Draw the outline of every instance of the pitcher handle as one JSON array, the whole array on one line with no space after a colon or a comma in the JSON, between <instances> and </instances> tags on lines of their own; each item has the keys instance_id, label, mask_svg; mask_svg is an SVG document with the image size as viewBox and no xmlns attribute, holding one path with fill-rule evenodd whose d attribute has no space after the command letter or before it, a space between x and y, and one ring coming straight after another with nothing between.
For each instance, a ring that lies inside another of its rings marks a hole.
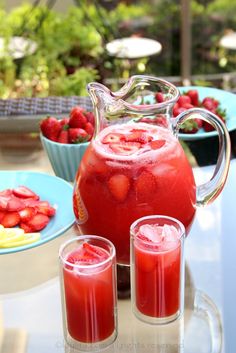
<instances>
[{"instance_id":1,"label":"pitcher handle","mask_svg":"<svg viewBox=\"0 0 236 353\"><path fill-rule=\"evenodd\" d=\"M228 173L230 161L230 154L231 148L230 137L226 126L216 115L209 111L204 109L198 108L194 108L183 112L176 117L177 118L172 119L172 124L174 133L177 137L180 127L180 125L186 121L186 120L194 118L194 115L197 114L197 118L200 118L205 121L211 124L217 130L219 137L219 152L215 169L212 178L207 182L197 186L196 193L196 206L203 206L212 202L215 200L222 190L226 181Z\"/></svg>"}]
</instances>

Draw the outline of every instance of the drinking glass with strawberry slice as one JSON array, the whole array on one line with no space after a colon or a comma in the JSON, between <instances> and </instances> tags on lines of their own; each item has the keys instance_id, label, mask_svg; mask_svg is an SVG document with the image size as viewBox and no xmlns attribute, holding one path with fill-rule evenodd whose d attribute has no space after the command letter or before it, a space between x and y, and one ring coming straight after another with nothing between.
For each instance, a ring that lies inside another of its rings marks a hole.
<instances>
[{"instance_id":1,"label":"drinking glass with strawberry slice","mask_svg":"<svg viewBox=\"0 0 236 353\"><path fill-rule=\"evenodd\" d=\"M75 182L73 199L74 205L74 211L79 228L83 234L95 234L107 237L113 242L116 248L118 263L128 265L130 260L129 231L130 225L138 218L154 214L160 214L176 218L183 223L188 234L195 215L196 206L205 205L213 201L220 193L225 183L229 166L230 154L230 144L229 135L225 126L213 113L200 108L191 109L180 113L177 117L173 118L173 108L179 97L179 92L177 88L168 82L154 77L144 76L135 76L130 78L126 85L118 92L111 92L101 84L95 83L90 83L88 89L96 111L96 134L91 142L82 159ZM191 118L193 113L200 115L205 120L214 125L219 133L220 145L219 156L215 173L211 180L200 186L196 186L191 167L177 138L179 129L181 124ZM162 93L159 103L143 105L137 105L137 96L153 94L154 91Z\"/></svg>"},{"instance_id":2,"label":"drinking glass with strawberry slice","mask_svg":"<svg viewBox=\"0 0 236 353\"><path fill-rule=\"evenodd\" d=\"M114 341L117 335L117 324L116 265L115 249L113 244L109 240L96 236L84 236L79 238L74 238L62 245L59 252L60 266L61 293L62 299L64 335L67 344L75 349L91 352L95 350L103 349Z\"/></svg>"}]
</instances>

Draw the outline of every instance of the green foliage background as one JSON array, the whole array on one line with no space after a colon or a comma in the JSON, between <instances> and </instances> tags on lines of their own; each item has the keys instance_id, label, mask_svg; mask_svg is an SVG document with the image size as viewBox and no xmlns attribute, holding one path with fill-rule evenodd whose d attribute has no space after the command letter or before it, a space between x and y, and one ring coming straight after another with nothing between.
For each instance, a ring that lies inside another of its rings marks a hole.
<instances>
[{"instance_id":1,"label":"green foliage background","mask_svg":"<svg viewBox=\"0 0 236 353\"><path fill-rule=\"evenodd\" d=\"M156 57L152 57L146 64L146 73L161 76L180 75L180 1L174 0L157 0L136 2L132 5L119 1L117 6L110 10L100 6L95 1L77 0L77 6L70 7L66 13L59 13L44 6L33 6L26 2L8 13L0 7L0 35L5 39L5 49L11 36L22 36L33 40L37 43L38 47L35 53L20 60L13 60L10 54L6 49L4 56L0 56L0 98L31 96L66 95L86 95L86 83L97 79L102 82L109 78L118 78L123 70L122 61L114 60L108 56L105 50L105 44L112 39L136 34L156 39L160 41L163 47L162 53ZM236 55L232 52L220 49L218 44L220 38L227 29L236 30L236 3L231 0L191 0L192 39L192 68L193 74L201 74L223 72L235 70ZM149 18L148 26L140 25L140 28L135 27L133 23L141 23L141 18Z\"/></svg>"}]
</instances>

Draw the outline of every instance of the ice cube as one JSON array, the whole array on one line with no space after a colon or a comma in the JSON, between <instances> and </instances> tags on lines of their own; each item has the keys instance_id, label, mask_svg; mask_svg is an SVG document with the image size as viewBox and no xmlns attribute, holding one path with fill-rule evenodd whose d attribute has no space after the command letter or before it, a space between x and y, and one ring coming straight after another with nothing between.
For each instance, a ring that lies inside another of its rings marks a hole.
<instances>
[{"instance_id":1,"label":"ice cube","mask_svg":"<svg viewBox=\"0 0 236 353\"><path fill-rule=\"evenodd\" d=\"M162 240L166 242L176 241L178 238L178 232L176 228L174 226L165 224L162 228Z\"/></svg>"},{"instance_id":2,"label":"ice cube","mask_svg":"<svg viewBox=\"0 0 236 353\"><path fill-rule=\"evenodd\" d=\"M157 243L161 242L161 234L157 227L155 225L151 225L145 224L147 225L142 225L139 230L139 232L147 238L152 242Z\"/></svg>"}]
</instances>

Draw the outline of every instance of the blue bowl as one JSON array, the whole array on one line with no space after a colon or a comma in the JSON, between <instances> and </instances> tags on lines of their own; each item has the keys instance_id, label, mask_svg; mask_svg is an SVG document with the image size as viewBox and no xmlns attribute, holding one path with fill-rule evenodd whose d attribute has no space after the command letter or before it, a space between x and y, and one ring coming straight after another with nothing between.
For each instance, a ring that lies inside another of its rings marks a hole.
<instances>
[{"instance_id":1,"label":"blue bowl","mask_svg":"<svg viewBox=\"0 0 236 353\"><path fill-rule=\"evenodd\" d=\"M80 162L89 144L89 142L77 144L68 144L58 143L50 140L45 137L41 134L40 135L41 141L44 148L47 154L53 169L56 175L57 176L67 181L72 182L74 181Z\"/></svg>"}]
</instances>

